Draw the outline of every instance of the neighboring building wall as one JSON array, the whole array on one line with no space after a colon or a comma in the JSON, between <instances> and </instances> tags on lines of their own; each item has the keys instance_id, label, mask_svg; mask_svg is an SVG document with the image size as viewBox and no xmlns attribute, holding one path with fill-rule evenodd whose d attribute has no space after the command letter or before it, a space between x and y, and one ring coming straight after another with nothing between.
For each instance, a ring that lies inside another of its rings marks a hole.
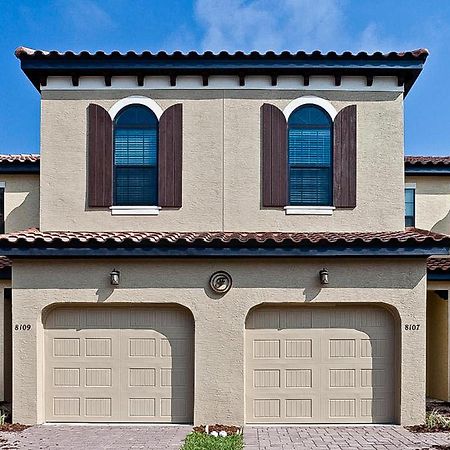
<instances>
[{"instance_id":1,"label":"neighboring building wall","mask_svg":"<svg viewBox=\"0 0 450 450\"><path fill-rule=\"evenodd\" d=\"M433 291L427 291L427 392L427 396L433 398L448 401L448 368L448 312L448 300L444 300Z\"/></svg>"},{"instance_id":2,"label":"neighboring building wall","mask_svg":"<svg viewBox=\"0 0 450 450\"><path fill-rule=\"evenodd\" d=\"M21 174L0 174L0 182L5 182L5 231L6 233L39 227L39 174Z\"/></svg>"},{"instance_id":3,"label":"neighboring building wall","mask_svg":"<svg viewBox=\"0 0 450 450\"><path fill-rule=\"evenodd\" d=\"M415 198L415 227L441 233L450 234L450 176L406 176L405 183L416 183Z\"/></svg>"},{"instance_id":4,"label":"neighboring building wall","mask_svg":"<svg viewBox=\"0 0 450 450\"><path fill-rule=\"evenodd\" d=\"M194 265L191 260L62 260L58 261L42 260L37 264L32 260L13 260L13 287L14 291L13 314L14 323L32 324L31 331L14 333L14 422L35 423L44 421L44 369L42 312L51 304L74 304L177 303L190 309L195 319L195 399L194 420L195 424L220 422L241 424L245 422L244 399L245 362L244 357L245 321L248 312L255 306L263 303L308 304L382 304L390 306L398 312L397 330L399 346L398 363L401 399L396 399L401 408L398 415L400 423L407 425L423 422L425 409L425 371L426 311L424 299L426 294L426 275L425 260L377 259L231 259L197 260ZM215 270L226 270L233 276L233 288L224 296L212 295L207 288L209 278ZM121 286L113 290L109 282L109 273L114 266L121 271ZM318 271L326 265L330 274L330 284L323 288L318 281ZM420 324L419 330L405 331L404 324Z\"/></svg>"},{"instance_id":5,"label":"neighboring building wall","mask_svg":"<svg viewBox=\"0 0 450 450\"><path fill-rule=\"evenodd\" d=\"M373 231L400 230L404 228L403 163L403 95L399 92L385 92L233 90L145 90L76 91L42 91L41 151L44 157L41 163L41 230L66 230L101 231L110 230L193 231L268 231ZM162 210L159 216L111 216L109 209L88 210L86 202L86 109L89 103L96 103L108 109L118 100L131 95L145 95L155 100L164 109L176 103L183 103L183 207L179 210ZM357 174L357 205L355 209L335 210L332 216L286 216L283 209L261 208L261 137L260 108L265 101L284 109L290 101L304 95L315 95L329 100L338 111L351 103L358 106L357 121L358 149Z\"/></svg>"},{"instance_id":6,"label":"neighboring building wall","mask_svg":"<svg viewBox=\"0 0 450 450\"><path fill-rule=\"evenodd\" d=\"M11 395L10 383L12 375L12 371L11 350L12 340L10 324L11 300L10 296L4 293L6 289L10 289L11 283L9 280L0 280L0 402L9 402L12 400Z\"/></svg>"}]
</instances>

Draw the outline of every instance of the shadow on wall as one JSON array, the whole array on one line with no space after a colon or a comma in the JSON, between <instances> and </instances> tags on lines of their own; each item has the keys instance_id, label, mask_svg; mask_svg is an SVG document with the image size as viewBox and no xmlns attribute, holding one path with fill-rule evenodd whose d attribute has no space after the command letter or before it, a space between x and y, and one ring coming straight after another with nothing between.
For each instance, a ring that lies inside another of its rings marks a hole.
<instances>
[{"instance_id":1,"label":"shadow on wall","mask_svg":"<svg viewBox=\"0 0 450 450\"><path fill-rule=\"evenodd\" d=\"M34 227L39 227L39 192L37 191L25 193L25 197L21 203L10 211L6 216L5 225L5 231L10 232L23 230ZM6 195L11 194L11 191L7 191ZM17 194L22 193L19 191L12 193Z\"/></svg>"},{"instance_id":2,"label":"shadow on wall","mask_svg":"<svg viewBox=\"0 0 450 450\"><path fill-rule=\"evenodd\" d=\"M439 233L448 234L450 234L450 210L442 219L435 223L431 229L431 231Z\"/></svg>"}]
</instances>

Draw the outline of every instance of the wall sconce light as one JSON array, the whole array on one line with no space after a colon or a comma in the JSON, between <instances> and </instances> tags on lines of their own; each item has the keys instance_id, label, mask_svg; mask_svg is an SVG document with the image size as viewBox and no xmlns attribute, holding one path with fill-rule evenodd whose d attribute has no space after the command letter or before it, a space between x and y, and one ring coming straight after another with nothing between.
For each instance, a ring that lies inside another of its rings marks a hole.
<instances>
[{"instance_id":1,"label":"wall sconce light","mask_svg":"<svg viewBox=\"0 0 450 450\"><path fill-rule=\"evenodd\" d=\"M118 286L120 282L120 271L113 269L110 273L110 281L111 285L116 286Z\"/></svg>"},{"instance_id":2,"label":"wall sconce light","mask_svg":"<svg viewBox=\"0 0 450 450\"><path fill-rule=\"evenodd\" d=\"M323 284L328 284L329 282L329 273L327 269L326 268L322 268L319 273L320 283Z\"/></svg>"}]
</instances>

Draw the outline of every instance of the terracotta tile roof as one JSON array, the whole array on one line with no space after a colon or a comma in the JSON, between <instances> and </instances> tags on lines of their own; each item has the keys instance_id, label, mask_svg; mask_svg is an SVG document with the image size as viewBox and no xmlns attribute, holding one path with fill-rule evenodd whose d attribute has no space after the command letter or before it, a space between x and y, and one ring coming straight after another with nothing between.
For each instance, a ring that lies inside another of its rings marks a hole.
<instances>
[{"instance_id":1,"label":"terracotta tile roof","mask_svg":"<svg viewBox=\"0 0 450 450\"><path fill-rule=\"evenodd\" d=\"M450 165L450 156L405 156L405 163L409 165Z\"/></svg>"},{"instance_id":2,"label":"terracotta tile roof","mask_svg":"<svg viewBox=\"0 0 450 450\"><path fill-rule=\"evenodd\" d=\"M87 57L102 58L114 57L127 58L144 57L165 59L210 58L212 57L218 59L225 58L246 59L299 58L322 59L384 59L395 60L412 58L424 60L429 54L429 50L422 48L410 51L381 53L383 52L366 53L362 51L357 53L353 53L349 51L338 53L331 51L324 53L318 50L308 53L309 52L300 51L293 53L286 51L279 53L269 51L262 53L255 51L247 53L240 51L233 53L223 51L216 53L209 51L202 53L192 51L185 53L178 51L172 53L168 53L164 51L153 53L149 51L138 52L130 51L123 53L117 50L108 53L103 51L90 52L85 50L77 53L69 50L62 52L54 50L48 51L20 46L14 51L17 58L21 59L29 57L35 57L56 58L60 57L71 58Z\"/></svg>"},{"instance_id":3,"label":"terracotta tile roof","mask_svg":"<svg viewBox=\"0 0 450 450\"><path fill-rule=\"evenodd\" d=\"M2 256L0 256L0 270L11 267L11 260L6 257Z\"/></svg>"},{"instance_id":4,"label":"terracotta tile roof","mask_svg":"<svg viewBox=\"0 0 450 450\"><path fill-rule=\"evenodd\" d=\"M427 265L428 271L433 272L443 272L450 271L450 257L430 257L427 261Z\"/></svg>"},{"instance_id":5,"label":"terracotta tile roof","mask_svg":"<svg viewBox=\"0 0 450 450\"><path fill-rule=\"evenodd\" d=\"M30 163L39 162L40 160L40 155L38 154L0 154L0 164L3 163L29 162Z\"/></svg>"},{"instance_id":6,"label":"terracotta tile roof","mask_svg":"<svg viewBox=\"0 0 450 450\"><path fill-rule=\"evenodd\" d=\"M175 244L179 243L194 244L246 244L250 243L263 244L333 244L408 243L437 243L441 242L450 243L450 236L413 228L394 232L346 232L342 233L326 232L308 232L304 233L284 232L145 232L130 232L122 231L106 232L56 231L42 232L36 229L31 229L23 231L0 235L0 245L7 244L94 244Z\"/></svg>"}]
</instances>

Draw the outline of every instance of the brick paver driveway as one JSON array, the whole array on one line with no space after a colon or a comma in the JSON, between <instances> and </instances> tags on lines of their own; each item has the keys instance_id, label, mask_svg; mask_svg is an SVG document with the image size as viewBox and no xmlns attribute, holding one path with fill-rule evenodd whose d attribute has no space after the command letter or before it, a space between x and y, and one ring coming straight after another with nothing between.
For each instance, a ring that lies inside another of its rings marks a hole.
<instances>
[{"instance_id":1,"label":"brick paver driveway","mask_svg":"<svg viewBox=\"0 0 450 450\"><path fill-rule=\"evenodd\" d=\"M414 450L418 449L423 450L428 449L445 448L447 444L450 450L450 433L430 433L424 434L412 433L399 426L375 426L353 427L247 427L244 432L246 445L244 450L371 450L390 450L399 449Z\"/></svg>"},{"instance_id":2,"label":"brick paver driveway","mask_svg":"<svg viewBox=\"0 0 450 450\"><path fill-rule=\"evenodd\" d=\"M0 433L0 449L28 449L32 450L41 449L64 450L68 449L81 450L128 449L179 450L186 435L192 430L192 426L77 426L55 425L42 425L29 428L20 433ZM4 438L8 442L3 442Z\"/></svg>"},{"instance_id":3,"label":"brick paver driveway","mask_svg":"<svg viewBox=\"0 0 450 450\"><path fill-rule=\"evenodd\" d=\"M401 449L410 450L441 449L450 444L450 433L414 434L399 426L366 427L245 427L245 450L387 450ZM57 425L40 425L28 429L20 433L0 433L0 449L31 449L46 449L59 450L74 449L78 450L133 449L178 450L187 433L191 432L192 426L79 426Z\"/></svg>"}]
</instances>

